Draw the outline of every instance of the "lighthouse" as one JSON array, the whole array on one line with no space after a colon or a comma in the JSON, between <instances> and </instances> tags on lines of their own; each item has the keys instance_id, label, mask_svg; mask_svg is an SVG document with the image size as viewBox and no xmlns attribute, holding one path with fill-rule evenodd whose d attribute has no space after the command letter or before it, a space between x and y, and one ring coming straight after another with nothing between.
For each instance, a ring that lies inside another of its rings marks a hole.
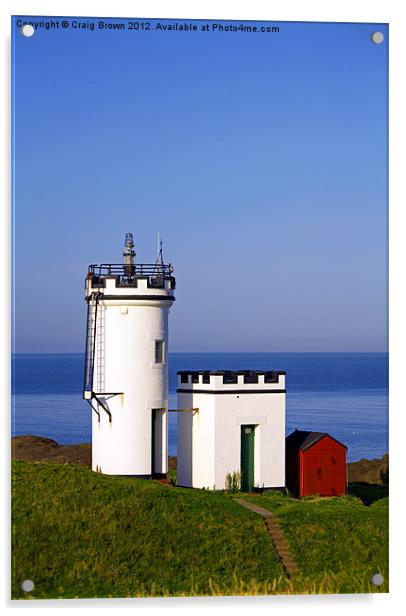
<instances>
[{"instance_id":1,"label":"lighthouse","mask_svg":"<svg viewBox=\"0 0 406 616\"><path fill-rule=\"evenodd\" d=\"M168 322L169 310L174 301L175 280L172 265L164 263L160 241L156 263L144 264L136 263L136 255L132 233L126 233L123 254L123 263L117 264L89 265L85 283L85 299L87 303L87 321L83 397L92 407L92 470L106 474L135 476L147 478L156 477L165 477L167 473L168 413Z\"/></svg>"}]
</instances>

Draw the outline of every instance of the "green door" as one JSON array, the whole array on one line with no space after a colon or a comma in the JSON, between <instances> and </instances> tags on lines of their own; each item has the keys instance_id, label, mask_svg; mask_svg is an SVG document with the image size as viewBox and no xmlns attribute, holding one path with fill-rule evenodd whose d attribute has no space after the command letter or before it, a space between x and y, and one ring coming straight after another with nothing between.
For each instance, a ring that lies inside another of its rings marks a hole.
<instances>
[{"instance_id":1,"label":"green door","mask_svg":"<svg viewBox=\"0 0 406 616\"><path fill-rule=\"evenodd\" d=\"M254 461L255 425L241 425L241 489L245 492L252 492L254 488Z\"/></svg>"}]
</instances>

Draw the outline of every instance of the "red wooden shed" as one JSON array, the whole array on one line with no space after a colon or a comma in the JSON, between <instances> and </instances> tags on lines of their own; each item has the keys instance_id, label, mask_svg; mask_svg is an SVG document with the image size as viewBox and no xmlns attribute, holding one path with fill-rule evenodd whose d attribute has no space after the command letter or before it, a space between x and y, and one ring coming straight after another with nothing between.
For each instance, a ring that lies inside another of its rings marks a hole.
<instances>
[{"instance_id":1,"label":"red wooden shed","mask_svg":"<svg viewBox=\"0 0 406 616\"><path fill-rule=\"evenodd\" d=\"M316 494L323 496L337 496L346 494L347 478L346 456L347 447L327 433L296 430L286 438L286 486L295 497Z\"/></svg>"}]
</instances>

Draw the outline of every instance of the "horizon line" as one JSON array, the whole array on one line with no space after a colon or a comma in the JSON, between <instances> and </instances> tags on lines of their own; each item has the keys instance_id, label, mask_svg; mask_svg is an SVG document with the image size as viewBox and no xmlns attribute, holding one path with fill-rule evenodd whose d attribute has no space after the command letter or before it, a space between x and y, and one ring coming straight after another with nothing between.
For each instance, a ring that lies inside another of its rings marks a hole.
<instances>
[{"instance_id":1,"label":"horizon line","mask_svg":"<svg viewBox=\"0 0 406 616\"><path fill-rule=\"evenodd\" d=\"M270 354L274 353L283 354L344 354L389 354L388 350L372 350L364 351L366 350L344 351L327 351L323 350L313 351L278 351L272 350L274 351L169 351L168 355L179 354L241 354ZM39 352L35 351L20 351L16 352L11 352L11 355L85 355L85 351L43 351Z\"/></svg>"}]
</instances>

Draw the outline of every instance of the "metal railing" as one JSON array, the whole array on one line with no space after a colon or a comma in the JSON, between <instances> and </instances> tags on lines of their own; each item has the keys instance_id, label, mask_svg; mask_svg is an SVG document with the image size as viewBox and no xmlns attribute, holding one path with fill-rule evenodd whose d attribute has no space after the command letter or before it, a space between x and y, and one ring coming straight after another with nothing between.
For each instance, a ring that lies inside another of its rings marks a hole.
<instances>
[{"instance_id":1,"label":"metal railing","mask_svg":"<svg viewBox=\"0 0 406 616\"><path fill-rule=\"evenodd\" d=\"M160 275L166 277L171 277L174 270L173 266L170 264L136 264L132 265L116 264L91 264L88 269L88 273L93 276L97 276L101 277L108 276L129 276L136 278L146 277Z\"/></svg>"}]
</instances>

